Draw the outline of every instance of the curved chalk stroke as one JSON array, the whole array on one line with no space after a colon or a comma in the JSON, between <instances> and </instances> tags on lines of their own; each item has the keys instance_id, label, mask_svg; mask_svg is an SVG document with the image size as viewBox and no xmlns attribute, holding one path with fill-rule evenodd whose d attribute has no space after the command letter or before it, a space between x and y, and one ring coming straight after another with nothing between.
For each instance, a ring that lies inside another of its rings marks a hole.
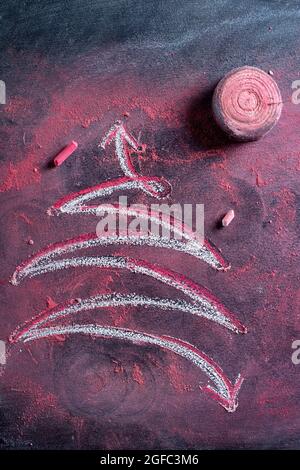
<instances>
[{"instance_id":1,"label":"curved chalk stroke","mask_svg":"<svg viewBox=\"0 0 300 470\"><path fill-rule=\"evenodd\" d=\"M72 253L78 250L93 248L100 246L106 246L114 244L118 245L155 246L153 247L165 248L186 253L198 259L204 260L208 263L213 261L210 257L210 253L204 245L200 246L196 243L191 242L187 244L175 239L169 239L166 237L157 237L153 235L111 235L99 236L91 233L89 234L84 234L78 237L61 242L52 244L37 253L17 267L13 276L13 279L21 275L23 271L38 265L44 264L56 258L68 253Z\"/></svg>"},{"instance_id":2,"label":"curved chalk stroke","mask_svg":"<svg viewBox=\"0 0 300 470\"><path fill-rule=\"evenodd\" d=\"M171 351L176 354L188 360L206 374L213 383L213 385L200 386L201 390L208 394L212 399L216 401L229 412L234 412L238 405L237 396L243 381L242 377L238 375L236 382L232 384L219 365L208 356L189 343L169 336L160 336L122 328L102 326L91 324L80 325L76 324L68 326L60 326L38 329L32 331L23 339L23 343L53 336L71 334L83 334L96 337L111 338L115 338L141 345L151 344Z\"/></svg>"},{"instance_id":3,"label":"curved chalk stroke","mask_svg":"<svg viewBox=\"0 0 300 470\"><path fill-rule=\"evenodd\" d=\"M81 313L102 308L112 307L116 308L130 306L138 307L142 306L147 307L156 307L162 310L179 311L208 319L232 330L233 328L231 324L225 316L219 311L213 312L213 306L209 309L202 306L187 302L183 300L174 300L166 298L150 297L133 293L129 294L111 293L113 294L102 294L85 299L75 300L71 300L66 303L58 305L51 309L46 309L28 321L18 327L10 336L9 341L13 343L17 340L25 338L31 330L35 329L51 322L57 319L61 319Z\"/></svg>"},{"instance_id":4,"label":"curved chalk stroke","mask_svg":"<svg viewBox=\"0 0 300 470\"><path fill-rule=\"evenodd\" d=\"M172 287L186 295L210 316L217 318L219 323L236 332L243 333L247 331L245 326L241 324L229 310L224 307L208 290L184 276L172 271L142 260L125 257L103 256L105 257L86 257L70 258L55 260L44 260L40 263L36 262L33 266L29 265L23 266L16 270L11 280L12 284L17 285L27 277L31 278L40 275L59 270L77 267L89 267L108 268L125 269L135 273L143 274L153 278L160 282Z\"/></svg>"},{"instance_id":5,"label":"curved chalk stroke","mask_svg":"<svg viewBox=\"0 0 300 470\"><path fill-rule=\"evenodd\" d=\"M104 150L114 139L115 143L115 152L123 172L126 176L133 177L137 176L137 173L133 165L129 154L127 150L127 144L132 147L135 151L139 151L139 144L136 139L125 130L124 126L121 122L117 122L112 126L102 140L100 145Z\"/></svg>"},{"instance_id":6,"label":"curved chalk stroke","mask_svg":"<svg viewBox=\"0 0 300 470\"><path fill-rule=\"evenodd\" d=\"M66 213L70 214L81 213L92 214L97 215L97 205L93 206L85 206L84 203L94 199L109 196L115 192L119 191L136 190L134 189L143 190L145 183L149 183L156 184L160 190L163 198L168 192L164 192L165 188L162 182L164 178L148 177L139 177L133 178L125 176L120 178L104 182L92 187L82 190L59 199L50 209L50 213Z\"/></svg>"}]
</instances>

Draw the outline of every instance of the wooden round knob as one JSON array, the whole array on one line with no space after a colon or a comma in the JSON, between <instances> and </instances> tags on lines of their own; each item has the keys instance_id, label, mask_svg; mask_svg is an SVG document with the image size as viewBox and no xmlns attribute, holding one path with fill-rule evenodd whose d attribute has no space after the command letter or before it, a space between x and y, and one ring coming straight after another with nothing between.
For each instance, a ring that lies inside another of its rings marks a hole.
<instances>
[{"instance_id":1,"label":"wooden round knob","mask_svg":"<svg viewBox=\"0 0 300 470\"><path fill-rule=\"evenodd\" d=\"M231 70L218 84L214 92L212 105L214 117L217 123L228 135L237 140L244 141L248 141L257 140L268 132L276 123L280 118L282 107L282 100L280 91L276 83L272 77L258 68L247 66Z\"/></svg>"}]
</instances>

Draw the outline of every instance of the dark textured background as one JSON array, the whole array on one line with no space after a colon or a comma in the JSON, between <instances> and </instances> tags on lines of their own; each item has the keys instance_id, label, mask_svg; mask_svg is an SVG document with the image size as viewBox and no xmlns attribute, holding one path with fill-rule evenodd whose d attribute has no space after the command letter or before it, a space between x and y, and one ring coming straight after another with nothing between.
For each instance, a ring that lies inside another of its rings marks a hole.
<instances>
[{"instance_id":1,"label":"dark textured background","mask_svg":"<svg viewBox=\"0 0 300 470\"><path fill-rule=\"evenodd\" d=\"M129 292L131 281L135 291L170 296L173 291L150 280L124 273L91 270L70 270L25 281L20 287L12 287L7 282L16 265L46 244L94 230L97 220L90 217L48 217L46 211L59 197L121 174L111 149L101 154L96 145L115 119L128 111L127 128L148 145L146 155L138 162L143 174L167 177L173 184L172 202L205 203L206 234L232 263L231 272L219 273L188 257L138 248L99 249L99 253L128 253L161 263L187 275L206 286L250 328L247 336L237 336L207 322L179 313L131 309L99 312L100 322L180 337L216 358L232 381L240 371L246 378L239 395L239 409L231 415L199 391L198 382L204 379L187 361L158 349L76 336L59 341L44 341L13 349L0 379L0 448L117 449L300 448L299 367L291 364L292 341L300 339L299 314L299 125L300 107L291 103L292 82L300 78L299 35L300 3L296 1L126 0L26 1L8 0L0 5L1 78L7 85L7 105L0 105L0 251L1 339L5 340L16 326L52 303L114 290ZM241 145L228 142L211 121L211 93L219 79L231 68L247 64L273 71L285 103L281 120L273 131L259 142ZM73 138L79 142L79 150L62 166L55 170L48 168L52 157ZM217 221L232 206L237 217L227 230L219 230ZM130 202L150 202L146 195L132 194ZM133 373L139 368L142 380Z\"/></svg>"}]
</instances>

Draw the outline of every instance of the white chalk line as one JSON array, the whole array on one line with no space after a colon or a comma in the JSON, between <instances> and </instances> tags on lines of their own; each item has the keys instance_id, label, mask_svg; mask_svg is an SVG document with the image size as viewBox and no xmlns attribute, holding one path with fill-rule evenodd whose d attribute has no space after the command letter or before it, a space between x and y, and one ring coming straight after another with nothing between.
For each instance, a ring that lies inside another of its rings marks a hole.
<instances>
[{"instance_id":1,"label":"white chalk line","mask_svg":"<svg viewBox=\"0 0 300 470\"><path fill-rule=\"evenodd\" d=\"M127 137L126 141L130 144L132 148L137 151L137 146L134 145L133 141L128 139L127 134L124 129L120 128L115 137L116 153L117 156L122 170L125 175L130 177L134 177L136 176L136 172L134 172L129 168L127 160L124 155L126 151L125 146L124 137L126 138Z\"/></svg>"},{"instance_id":2,"label":"white chalk line","mask_svg":"<svg viewBox=\"0 0 300 470\"><path fill-rule=\"evenodd\" d=\"M201 295L201 286L195 285L199 290L199 292L188 284L189 280L185 280L182 276L176 279L176 274L165 270L161 270L151 265L143 264L139 265L137 261L129 258L107 256L105 257L86 257L70 258L59 260L54 260L30 267L26 267L20 272L16 272L12 280L12 284L17 285L26 277L31 278L40 275L60 270L76 267L90 267L109 268L126 269L132 272L145 275L153 278L160 282L176 289L190 298L208 315L215 319L218 323L231 330L237 332L246 332L245 328L237 319L226 316L211 300ZM226 309L222 306L224 311Z\"/></svg>"},{"instance_id":3,"label":"white chalk line","mask_svg":"<svg viewBox=\"0 0 300 470\"><path fill-rule=\"evenodd\" d=\"M152 344L171 351L180 356L188 360L203 371L210 379L214 383L214 387L210 386L201 388L204 392L208 387L213 393L212 397L216 399L214 393L218 396L219 403L228 411L235 411L237 404L237 390L229 381L222 370L213 360L189 343L181 341L171 337L162 337L132 330L114 327L106 327L93 324L79 325L74 325L50 327L31 331L29 335L23 340L23 343L57 335L74 334L84 334L92 336L98 336L106 338L115 338L132 342L136 344ZM239 374L237 381L239 384L238 390L241 385L241 378Z\"/></svg>"},{"instance_id":4,"label":"white chalk line","mask_svg":"<svg viewBox=\"0 0 300 470\"><path fill-rule=\"evenodd\" d=\"M159 248L166 248L186 253L198 259L203 260L202 251L199 251L198 247L191 243L185 244L179 241L166 239L162 237L146 236L122 236L96 237L91 234L90 238L78 239L64 241L58 246L54 245L47 248L44 253L34 256L25 263L17 267L12 277L14 283L22 278L22 274L28 272L30 269L43 264L46 264L50 261L63 255L80 250L94 248L100 246L108 246L113 244L120 245L151 246Z\"/></svg>"},{"instance_id":5,"label":"white chalk line","mask_svg":"<svg viewBox=\"0 0 300 470\"><path fill-rule=\"evenodd\" d=\"M111 181L111 185L100 188L95 189L91 188L89 192L82 194L74 195L74 198L60 206L59 208L52 207L51 210L56 213L65 213L70 214L83 213L93 215L97 215L98 206L85 206L84 203L88 202L96 198L102 198L110 196L115 192L120 191L137 190L135 189L141 190L145 192L144 188L144 184L140 180L136 179L134 180L130 180L114 184L113 180ZM160 192L164 190L164 186L157 182L160 188Z\"/></svg>"},{"instance_id":6,"label":"white chalk line","mask_svg":"<svg viewBox=\"0 0 300 470\"><path fill-rule=\"evenodd\" d=\"M208 247L202 237L176 219L170 220L170 217L160 214L153 214L153 210L150 215L144 211L128 207L116 206L109 204L102 204L93 209L95 215L100 215L105 213L123 215L127 217L132 216L140 218L151 224L150 228L154 226L163 227L167 229L171 237L161 237L151 234L151 230L147 237L145 234L137 235L132 235L128 236L128 241L132 241L136 245L138 236L145 243L152 244L152 246L159 245L160 240L164 248L176 249L187 253L205 262L217 270L222 270L226 269L212 251ZM70 211L64 204L58 212L71 214L78 213L90 213L91 208L87 207L82 207L83 211L78 206L78 211L73 209ZM119 243L124 243L120 235ZM172 231L174 234L174 238L171 238ZM115 243L119 242L115 236ZM180 240L183 240L180 244Z\"/></svg>"},{"instance_id":7,"label":"white chalk line","mask_svg":"<svg viewBox=\"0 0 300 470\"><path fill-rule=\"evenodd\" d=\"M69 304L64 308L61 309L57 306L49 311L49 314L45 311L37 315L27 322L17 328L12 334L10 338L13 339L17 333L21 332L20 338L23 339L28 336L28 332L52 321L72 315L87 311L94 310L101 308L114 307L114 308L130 306L138 307L142 306L149 307L156 307L163 310L177 310L210 320L232 329L230 322L223 316L223 322L220 322L220 315L218 311L214 312L205 308L187 302L183 300L174 300L166 298L150 297L133 293L129 294L112 293L108 294L99 295L78 301L75 303ZM29 330L26 329L29 324ZM26 331L22 333L25 327ZM50 312L54 310L54 314ZM38 321L39 317L42 319Z\"/></svg>"},{"instance_id":8,"label":"white chalk line","mask_svg":"<svg viewBox=\"0 0 300 470\"><path fill-rule=\"evenodd\" d=\"M122 123L117 123L119 124L114 124L103 139L100 145L104 150L109 143L113 140L115 140L115 152L122 170L125 175L131 178L135 178L140 176L138 172L136 171L130 158L129 152L126 146L127 144L132 147L136 151L138 151L139 144L127 131ZM156 182L149 182L149 185L154 191L159 192L161 191L160 187L158 186ZM145 185L143 185L143 191L149 195L153 197L153 192L149 191Z\"/></svg>"},{"instance_id":9,"label":"white chalk line","mask_svg":"<svg viewBox=\"0 0 300 470\"><path fill-rule=\"evenodd\" d=\"M188 227L182 224L182 222L175 218L171 222L170 218L164 214L154 213L149 214L145 211L128 207L116 207L112 205L104 205L98 205L97 214L98 215L106 213L113 214L117 214L126 216L133 216L147 221L149 226L149 222L151 223L150 232L147 236L143 235L139 235L144 242L148 239L158 243L159 239L162 239L165 248L176 249L183 251L200 259L218 270L225 269L211 250L206 246L202 236L193 231ZM156 226L166 228L169 233L174 232L174 238L165 237L161 237L151 234L151 226L153 229L153 225ZM172 241L179 241L183 240L180 245Z\"/></svg>"},{"instance_id":10,"label":"white chalk line","mask_svg":"<svg viewBox=\"0 0 300 470\"><path fill-rule=\"evenodd\" d=\"M127 131L122 123L118 123L113 125L103 139L100 145L104 150L114 139L115 143L115 152L121 168L125 176L132 178L138 178L142 176L135 170L132 162L127 148L127 144L132 147L137 152L139 145L136 139L131 136ZM161 192L164 188L154 181L149 181L149 186L157 193ZM147 189L147 184L143 183L140 189L150 196L154 196L153 192Z\"/></svg>"}]
</instances>

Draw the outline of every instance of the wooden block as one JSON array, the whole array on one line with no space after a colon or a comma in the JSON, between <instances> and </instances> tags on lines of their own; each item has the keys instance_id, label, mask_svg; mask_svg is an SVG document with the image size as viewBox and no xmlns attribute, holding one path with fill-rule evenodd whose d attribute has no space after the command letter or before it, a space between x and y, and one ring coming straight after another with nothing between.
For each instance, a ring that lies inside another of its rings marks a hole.
<instances>
[{"instance_id":1,"label":"wooden block","mask_svg":"<svg viewBox=\"0 0 300 470\"><path fill-rule=\"evenodd\" d=\"M248 66L244 66L233 70L226 75L218 84L214 92L212 105L214 117L217 123L231 138L241 141L250 141L257 140L267 133L276 124L280 117L282 109L282 100L280 91L274 79L267 73L257 68Z\"/></svg>"}]
</instances>

